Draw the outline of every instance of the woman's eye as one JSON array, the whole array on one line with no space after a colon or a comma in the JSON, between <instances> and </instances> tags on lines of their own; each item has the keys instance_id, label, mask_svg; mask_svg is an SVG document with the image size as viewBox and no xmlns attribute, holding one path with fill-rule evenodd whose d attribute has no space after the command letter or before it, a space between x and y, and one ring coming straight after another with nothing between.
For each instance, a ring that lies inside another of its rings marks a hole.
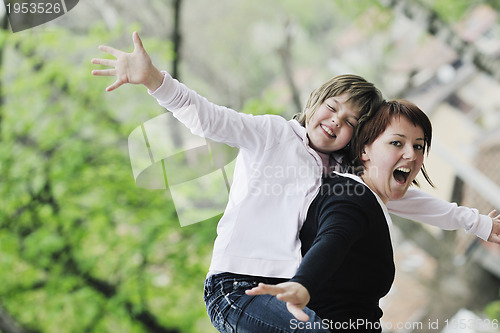
<instances>
[{"instance_id":1,"label":"woman's eye","mask_svg":"<svg viewBox=\"0 0 500 333\"><path fill-rule=\"evenodd\" d=\"M401 142L399 141L391 141L390 144L396 146L396 147L400 147L401 146Z\"/></svg>"},{"instance_id":2,"label":"woman's eye","mask_svg":"<svg viewBox=\"0 0 500 333\"><path fill-rule=\"evenodd\" d=\"M333 106L327 105L330 110L330 111L335 112L337 111L332 107Z\"/></svg>"},{"instance_id":3,"label":"woman's eye","mask_svg":"<svg viewBox=\"0 0 500 333\"><path fill-rule=\"evenodd\" d=\"M423 145L417 144L418 145L414 145L414 149L421 151L423 151L424 147Z\"/></svg>"}]
</instances>

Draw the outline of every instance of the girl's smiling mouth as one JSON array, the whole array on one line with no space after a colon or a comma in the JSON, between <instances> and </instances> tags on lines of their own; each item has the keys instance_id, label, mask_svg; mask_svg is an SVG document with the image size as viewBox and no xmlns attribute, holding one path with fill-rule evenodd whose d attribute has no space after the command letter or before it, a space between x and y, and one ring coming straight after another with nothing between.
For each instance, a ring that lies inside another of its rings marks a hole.
<instances>
[{"instance_id":1,"label":"girl's smiling mouth","mask_svg":"<svg viewBox=\"0 0 500 333\"><path fill-rule=\"evenodd\" d=\"M333 129L325 125L321 124L320 125L320 126L323 130L324 131L330 136L334 138L336 138L336 136L334 132L333 133Z\"/></svg>"}]
</instances>

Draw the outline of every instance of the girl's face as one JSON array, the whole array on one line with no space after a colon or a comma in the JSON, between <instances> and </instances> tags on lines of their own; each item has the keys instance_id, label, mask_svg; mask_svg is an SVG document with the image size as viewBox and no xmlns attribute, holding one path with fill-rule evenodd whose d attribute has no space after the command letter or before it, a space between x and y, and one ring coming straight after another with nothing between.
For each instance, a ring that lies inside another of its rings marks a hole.
<instances>
[{"instance_id":1,"label":"girl's face","mask_svg":"<svg viewBox=\"0 0 500 333\"><path fill-rule=\"evenodd\" d=\"M362 178L367 185L386 203L390 200L400 199L404 195L421 168L423 163L425 142L423 129L414 125L411 121L404 117L394 117L389 125L386 129L374 142L369 145L365 146L362 156L362 160L365 168Z\"/></svg>"},{"instance_id":2,"label":"girl's face","mask_svg":"<svg viewBox=\"0 0 500 333\"><path fill-rule=\"evenodd\" d=\"M354 127L357 125L360 115L360 111L355 108L351 102L347 103L348 95L345 93L340 95L328 98L321 104L306 124L306 130L309 140L309 145L314 149L323 153L330 153L344 148L349 142L353 134Z\"/></svg>"}]
</instances>

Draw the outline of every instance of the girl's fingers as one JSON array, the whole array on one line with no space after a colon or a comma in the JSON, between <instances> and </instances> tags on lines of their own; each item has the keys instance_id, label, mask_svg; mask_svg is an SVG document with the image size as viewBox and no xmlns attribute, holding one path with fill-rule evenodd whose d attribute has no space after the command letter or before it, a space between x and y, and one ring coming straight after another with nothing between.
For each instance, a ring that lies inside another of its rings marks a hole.
<instances>
[{"instance_id":1,"label":"girl's fingers","mask_svg":"<svg viewBox=\"0 0 500 333\"><path fill-rule=\"evenodd\" d=\"M117 57L123 53L123 52L119 50L109 46L103 45L101 45L97 48L102 51L110 54L116 57Z\"/></svg>"},{"instance_id":2,"label":"girl's fingers","mask_svg":"<svg viewBox=\"0 0 500 333\"><path fill-rule=\"evenodd\" d=\"M106 69L102 70L94 70L90 73L95 76L115 76L116 74L116 70L114 69Z\"/></svg>"},{"instance_id":3,"label":"girl's fingers","mask_svg":"<svg viewBox=\"0 0 500 333\"><path fill-rule=\"evenodd\" d=\"M500 244L500 236L496 234L492 234L494 235L491 235L491 237L490 241L496 243L496 244Z\"/></svg>"},{"instance_id":4,"label":"girl's fingers","mask_svg":"<svg viewBox=\"0 0 500 333\"><path fill-rule=\"evenodd\" d=\"M106 91L109 92L116 89L117 88L123 84L123 83L117 80L118 81L116 81L111 85L106 88Z\"/></svg>"},{"instance_id":5,"label":"girl's fingers","mask_svg":"<svg viewBox=\"0 0 500 333\"><path fill-rule=\"evenodd\" d=\"M137 32L134 32L132 37L134 45L134 51L143 50L144 50L144 48L141 40Z\"/></svg>"},{"instance_id":6,"label":"girl's fingers","mask_svg":"<svg viewBox=\"0 0 500 333\"><path fill-rule=\"evenodd\" d=\"M111 67L115 67L116 63L116 60L107 59L95 58L91 60L92 65L93 64L102 65Z\"/></svg>"}]
</instances>

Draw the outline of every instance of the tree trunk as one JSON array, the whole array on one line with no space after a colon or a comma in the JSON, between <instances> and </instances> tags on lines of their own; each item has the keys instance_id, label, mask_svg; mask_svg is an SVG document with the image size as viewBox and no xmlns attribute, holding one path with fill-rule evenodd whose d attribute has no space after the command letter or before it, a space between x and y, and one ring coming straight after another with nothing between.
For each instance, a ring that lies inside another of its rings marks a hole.
<instances>
[{"instance_id":1,"label":"tree trunk","mask_svg":"<svg viewBox=\"0 0 500 333\"><path fill-rule=\"evenodd\" d=\"M182 0L173 0L172 6L173 12L173 27L172 38L174 53L174 58L172 64L172 72L171 74L174 79L180 80L180 75L179 66L181 59L181 45L182 39L180 26L181 12L181 8ZM183 140L180 133L179 128L179 124L177 120L172 117L170 120L169 125L171 137L175 147L178 148L182 148L183 144Z\"/></svg>"},{"instance_id":2,"label":"tree trunk","mask_svg":"<svg viewBox=\"0 0 500 333\"><path fill-rule=\"evenodd\" d=\"M3 110L4 102L3 82L0 81L0 140L1 142L2 132ZM4 15L1 20L1 25L0 29L6 31L8 30L8 19L7 14L4 14ZM0 68L1 68L3 64L3 60L5 44L1 46L0 51Z\"/></svg>"},{"instance_id":3,"label":"tree trunk","mask_svg":"<svg viewBox=\"0 0 500 333\"><path fill-rule=\"evenodd\" d=\"M172 40L174 48L174 57L172 67L172 77L179 80L179 70L180 54L182 39L180 27L181 8L182 0L173 0L174 23L172 36Z\"/></svg>"},{"instance_id":4,"label":"tree trunk","mask_svg":"<svg viewBox=\"0 0 500 333\"><path fill-rule=\"evenodd\" d=\"M281 58L283 65L284 73L292 94L293 103L298 114L302 111L302 105L300 99L300 95L293 78L293 71L291 62L292 58L291 45L292 47L292 23L288 20L285 26L285 40L283 45L279 48L278 52Z\"/></svg>"}]
</instances>

